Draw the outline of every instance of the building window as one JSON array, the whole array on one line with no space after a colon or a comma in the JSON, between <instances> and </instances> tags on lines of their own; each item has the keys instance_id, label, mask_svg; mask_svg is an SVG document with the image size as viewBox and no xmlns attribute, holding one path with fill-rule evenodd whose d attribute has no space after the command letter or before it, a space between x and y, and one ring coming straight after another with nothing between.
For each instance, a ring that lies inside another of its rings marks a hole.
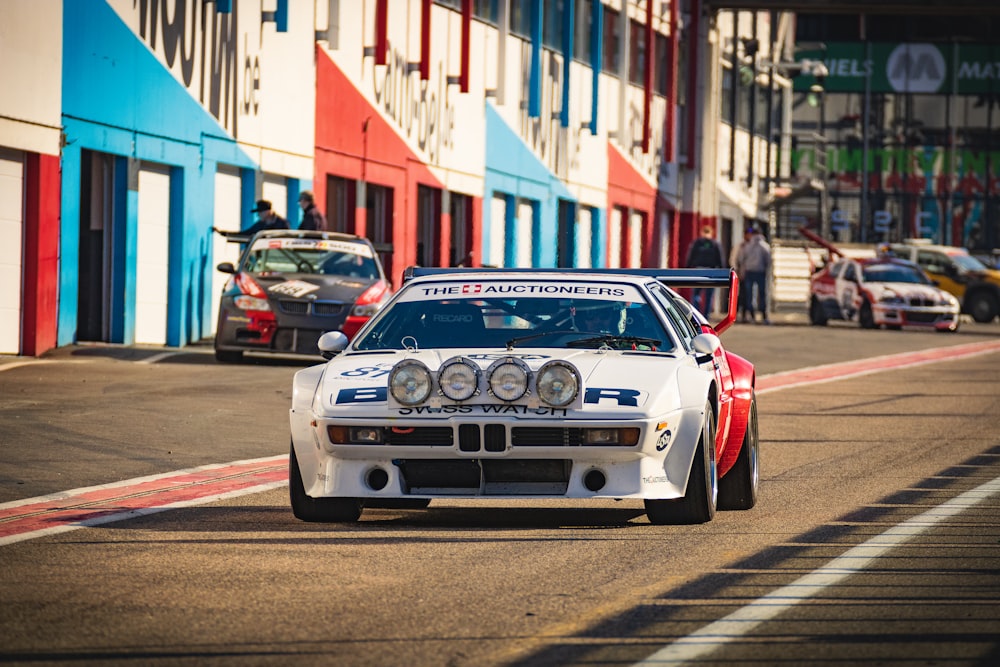
<instances>
[{"instance_id":1,"label":"building window","mask_svg":"<svg viewBox=\"0 0 1000 667\"><path fill-rule=\"evenodd\" d=\"M666 36L659 33L654 33L654 60L656 64L654 68L654 92L661 95L667 95L669 85L670 65L669 42Z\"/></svg>"},{"instance_id":2,"label":"building window","mask_svg":"<svg viewBox=\"0 0 1000 667\"><path fill-rule=\"evenodd\" d=\"M531 12L532 0L509 0L509 31L513 34L530 40L531 30Z\"/></svg>"},{"instance_id":3,"label":"building window","mask_svg":"<svg viewBox=\"0 0 1000 667\"><path fill-rule=\"evenodd\" d=\"M576 0L574 51L573 57L590 65L591 53L591 32L593 21L593 0Z\"/></svg>"},{"instance_id":4,"label":"building window","mask_svg":"<svg viewBox=\"0 0 1000 667\"><path fill-rule=\"evenodd\" d=\"M604 9L604 50L602 62L602 70L617 73L619 68L620 17L618 12L606 7Z\"/></svg>"},{"instance_id":5,"label":"building window","mask_svg":"<svg viewBox=\"0 0 1000 667\"><path fill-rule=\"evenodd\" d=\"M640 22L629 19L630 37L630 51L629 56L630 60L629 77L630 82L634 84L640 85L644 84L646 69L646 26Z\"/></svg>"},{"instance_id":6,"label":"building window","mask_svg":"<svg viewBox=\"0 0 1000 667\"><path fill-rule=\"evenodd\" d=\"M721 104L721 118L723 122L734 125L734 112L732 105L734 93L733 86L733 73L731 68L727 67L723 67L722 71L721 94L720 98Z\"/></svg>"}]
</instances>

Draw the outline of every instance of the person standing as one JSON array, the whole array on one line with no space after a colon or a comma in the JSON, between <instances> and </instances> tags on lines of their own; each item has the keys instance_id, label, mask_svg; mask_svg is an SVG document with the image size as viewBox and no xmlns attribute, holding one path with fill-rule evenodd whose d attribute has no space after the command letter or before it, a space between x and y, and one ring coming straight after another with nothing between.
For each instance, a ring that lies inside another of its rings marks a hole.
<instances>
[{"instance_id":1,"label":"person standing","mask_svg":"<svg viewBox=\"0 0 1000 667\"><path fill-rule=\"evenodd\" d=\"M701 236L691 243L688 250L686 264L687 268L723 268L722 247L714 237L714 228L709 225L704 225L701 230ZM693 288L692 303L706 318L712 310L714 292L714 288Z\"/></svg>"},{"instance_id":2,"label":"person standing","mask_svg":"<svg viewBox=\"0 0 1000 667\"><path fill-rule=\"evenodd\" d=\"M275 229L289 229L289 225L287 221L273 210L271 202L266 200L258 200L255 207L250 212L258 214L258 220L247 229L238 231L227 231L221 230L213 226L212 230L221 235L227 237L235 236L246 237L251 236L259 231Z\"/></svg>"},{"instance_id":3,"label":"person standing","mask_svg":"<svg viewBox=\"0 0 1000 667\"><path fill-rule=\"evenodd\" d=\"M737 246L732 249L730 257L730 265L737 274L738 282L737 309L742 322L748 322L747 287L745 272L740 262L740 255L744 248L749 242L752 236L752 228L749 227L744 230L743 239Z\"/></svg>"},{"instance_id":4,"label":"person standing","mask_svg":"<svg viewBox=\"0 0 1000 667\"><path fill-rule=\"evenodd\" d=\"M743 321L747 321L747 312L751 321L756 321L756 311L760 312L763 324L770 324L767 302L767 280L769 271L771 267L771 251L762 234L756 227L751 227L748 231L750 238L741 245L738 254L737 263L745 276L746 288Z\"/></svg>"},{"instance_id":5,"label":"person standing","mask_svg":"<svg viewBox=\"0 0 1000 667\"><path fill-rule=\"evenodd\" d=\"M323 214L315 204L314 196L311 191L305 190L300 193L298 200L300 206L302 210L302 219L298 229L305 230L325 231L327 228L326 220Z\"/></svg>"}]
</instances>

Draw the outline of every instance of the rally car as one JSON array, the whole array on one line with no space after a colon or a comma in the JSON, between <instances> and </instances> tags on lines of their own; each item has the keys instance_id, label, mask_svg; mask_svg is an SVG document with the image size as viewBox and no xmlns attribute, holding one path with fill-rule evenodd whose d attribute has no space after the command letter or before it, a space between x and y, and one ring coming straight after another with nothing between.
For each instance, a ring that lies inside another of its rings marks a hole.
<instances>
[{"instance_id":1,"label":"rally car","mask_svg":"<svg viewBox=\"0 0 1000 667\"><path fill-rule=\"evenodd\" d=\"M217 270L231 275L222 293L214 345L216 358L223 362L240 362L246 351L318 355L317 340L326 331L340 330L350 337L391 297L391 288L371 241L354 235L315 231L273 230L259 232L248 239L230 235L230 240L247 243L237 268L230 262L219 263Z\"/></svg>"},{"instance_id":2,"label":"rally car","mask_svg":"<svg viewBox=\"0 0 1000 667\"><path fill-rule=\"evenodd\" d=\"M564 269L409 269L403 286L351 342L341 332L326 333L318 343L329 361L295 373L290 418L289 488L292 512L302 521L356 522L365 506L425 507L435 498L540 499L642 499L650 523L701 523L711 520L717 510L745 510L754 507L758 492L758 436L754 365L724 349L717 335L735 321L736 277L730 270ZM729 287L729 313L716 327L711 325L671 287Z\"/></svg>"},{"instance_id":3,"label":"rally car","mask_svg":"<svg viewBox=\"0 0 1000 667\"><path fill-rule=\"evenodd\" d=\"M870 258L841 258L829 263L810 277L809 317L813 325L825 325L830 319L856 321L862 329L883 327L897 329L907 326L930 328L941 331L957 331L960 323L960 304L954 296L936 286L916 264L902 260L883 256Z\"/></svg>"}]
</instances>

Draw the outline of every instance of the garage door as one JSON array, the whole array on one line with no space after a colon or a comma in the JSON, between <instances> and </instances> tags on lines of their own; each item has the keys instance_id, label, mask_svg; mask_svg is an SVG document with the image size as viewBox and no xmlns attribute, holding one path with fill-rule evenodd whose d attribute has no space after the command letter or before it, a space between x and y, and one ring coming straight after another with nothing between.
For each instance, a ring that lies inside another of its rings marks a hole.
<instances>
[{"instance_id":1,"label":"garage door","mask_svg":"<svg viewBox=\"0 0 1000 667\"><path fill-rule=\"evenodd\" d=\"M216 228L226 231L238 231L241 227L241 181L238 169L220 165L215 176L215 191L213 224ZM213 234L213 253L211 265L213 269L211 299L211 319L209 323L213 335L217 326L220 295L230 275L213 270L221 262L231 262L235 266L239 262L240 244L228 242L224 237L218 234Z\"/></svg>"},{"instance_id":2,"label":"garage door","mask_svg":"<svg viewBox=\"0 0 1000 667\"><path fill-rule=\"evenodd\" d=\"M168 167L143 163L139 173L136 281L136 318L135 339L138 344L165 344L167 327L167 303L169 267L169 251L170 179Z\"/></svg>"},{"instance_id":3,"label":"garage door","mask_svg":"<svg viewBox=\"0 0 1000 667\"><path fill-rule=\"evenodd\" d=\"M20 344L22 285L23 202L24 157L22 152L0 148L0 283L3 287L0 291L0 354L19 354L21 350Z\"/></svg>"}]
</instances>

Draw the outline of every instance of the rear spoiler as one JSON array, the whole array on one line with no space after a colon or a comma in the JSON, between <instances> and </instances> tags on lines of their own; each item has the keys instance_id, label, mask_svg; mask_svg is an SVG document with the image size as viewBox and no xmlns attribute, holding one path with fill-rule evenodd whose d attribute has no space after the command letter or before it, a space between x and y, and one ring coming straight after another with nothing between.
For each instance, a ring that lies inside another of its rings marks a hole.
<instances>
[{"instance_id":1,"label":"rear spoiler","mask_svg":"<svg viewBox=\"0 0 1000 667\"><path fill-rule=\"evenodd\" d=\"M712 328L720 335L736 321L738 304L739 280L733 269L678 269L656 268L488 268L462 267L421 267L411 266L403 270L403 283L422 276L476 274L493 273L522 274L562 274L578 277L588 274L637 276L655 279L673 289L694 288L729 288L728 311L722 320Z\"/></svg>"}]
</instances>

